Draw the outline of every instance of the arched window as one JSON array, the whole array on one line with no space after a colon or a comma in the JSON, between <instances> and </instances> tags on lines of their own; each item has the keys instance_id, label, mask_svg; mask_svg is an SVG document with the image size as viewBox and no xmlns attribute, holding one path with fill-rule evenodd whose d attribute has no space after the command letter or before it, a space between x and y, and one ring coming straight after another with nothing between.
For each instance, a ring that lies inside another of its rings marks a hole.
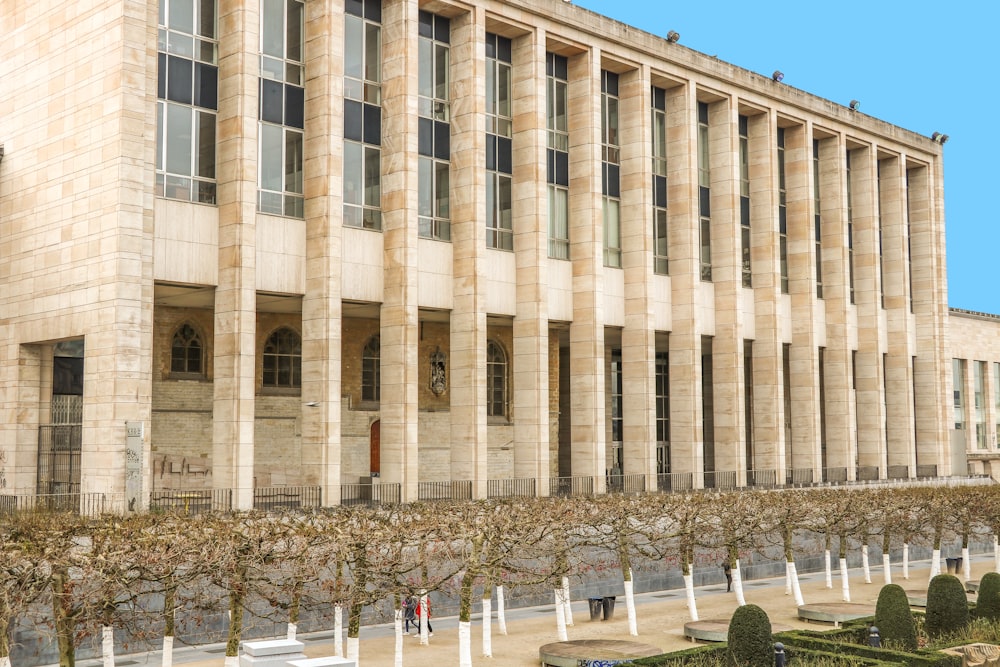
<instances>
[{"instance_id":1,"label":"arched window","mask_svg":"<svg viewBox=\"0 0 1000 667\"><path fill-rule=\"evenodd\" d=\"M262 383L264 387L295 388L301 388L301 338L296 332L286 327L277 330L268 338L263 351L263 364Z\"/></svg>"},{"instance_id":2,"label":"arched window","mask_svg":"<svg viewBox=\"0 0 1000 667\"><path fill-rule=\"evenodd\" d=\"M364 348L362 356L361 384L363 401L380 401L380 337L376 335L370 338Z\"/></svg>"},{"instance_id":3,"label":"arched window","mask_svg":"<svg viewBox=\"0 0 1000 667\"><path fill-rule=\"evenodd\" d=\"M203 374L203 346L198 333L190 324L184 324L174 334L171 347L171 373L178 374Z\"/></svg>"},{"instance_id":4,"label":"arched window","mask_svg":"<svg viewBox=\"0 0 1000 667\"><path fill-rule=\"evenodd\" d=\"M494 341L489 341L487 345L487 413L488 417L507 417L507 390L508 364L506 354L500 344Z\"/></svg>"}]
</instances>

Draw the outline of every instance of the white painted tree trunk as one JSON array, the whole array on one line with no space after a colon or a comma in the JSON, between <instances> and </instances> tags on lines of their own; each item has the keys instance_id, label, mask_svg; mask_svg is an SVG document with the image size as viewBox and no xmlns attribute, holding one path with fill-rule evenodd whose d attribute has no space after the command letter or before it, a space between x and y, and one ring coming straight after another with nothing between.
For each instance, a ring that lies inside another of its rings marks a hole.
<instances>
[{"instance_id":1,"label":"white painted tree trunk","mask_svg":"<svg viewBox=\"0 0 1000 667\"><path fill-rule=\"evenodd\" d=\"M995 534L993 535L994 557L994 571L1000 572L1000 535Z\"/></svg>"},{"instance_id":2,"label":"white painted tree trunk","mask_svg":"<svg viewBox=\"0 0 1000 667\"><path fill-rule=\"evenodd\" d=\"M684 574L683 577L685 587L687 603L690 617L692 621L697 621L699 620L693 583L693 574ZM690 566L688 571L691 571Z\"/></svg>"},{"instance_id":3,"label":"white painted tree trunk","mask_svg":"<svg viewBox=\"0 0 1000 667\"><path fill-rule=\"evenodd\" d=\"M932 554L929 579L941 573L941 553L940 549L933 549Z\"/></svg>"},{"instance_id":4,"label":"white painted tree trunk","mask_svg":"<svg viewBox=\"0 0 1000 667\"><path fill-rule=\"evenodd\" d=\"M864 579L866 584L871 584L871 573L869 557L867 546L865 545L862 549L862 566L864 575Z\"/></svg>"},{"instance_id":5,"label":"white painted tree trunk","mask_svg":"<svg viewBox=\"0 0 1000 667\"><path fill-rule=\"evenodd\" d=\"M840 558L839 561L840 572L842 587L842 600L846 602L851 602L847 562L846 558Z\"/></svg>"},{"instance_id":6,"label":"white painted tree trunk","mask_svg":"<svg viewBox=\"0 0 1000 667\"><path fill-rule=\"evenodd\" d=\"M459 653L459 667L472 667L471 644L471 623L467 621L460 621L458 625Z\"/></svg>"},{"instance_id":7,"label":"white painted tree trunk","mask_svg":"<svg viewBox=\"0 0 1000 667\"><path fill-rule=\"evenodd\" d=\"M971 577L971 561L968 547L963 547L961 552L963 560L963 581L968 581Z\"/></svg>"},{"instance_id":8,"label":"white painted tree trunk","mask_svg":"<svg viewBox=\"0 0 1000 667\"><path fill-rule=\"evenodd\" d=\"M825 567L825 585L827 589L832 589L832 578L831 557L831 553L828 549L824 551Z\"/></svg>"},{"instance_id":9,"label":"white painted tree trunk","mask_svg":"<svg viewBox=\"0 0 1000 667\"><path fill-rule=\"evenodd\" d=\"M797 569L794 561L786 561L786 579L790 582L796 605L801 606L805 604L801 590L801 588L797 573Z\"/></svg>"},{"instance_id":10,"label":"white painted tree trunk","mask_svg":"<svg viewBox=\"0 0 1000 667\"><path fill-rule=\"evenodd\" d=\"M565 616L565 606L562 601L563 593L563 588L554 588L554 596L557 630L557 636L559 641L568 641L568 637L567 632Z\"/></svg>"},{"instance_id":11,"label":"white painted tree trunk","mask_svg":"<svg viewBox=\"0 0 1000 667\"><path fill-rule=\"evenodd\" d=\"M790 569L786 560L785 586L785 595L792 595L793 592L792 587L792 580L790 574Z\"/></svg>"},{"instance_id":12,"label":"white painted tree trunk","mask_svg":"<svg viewBox=\"0 0 1000 667\"><path fill-rule=\"evenodd\" d=\"M484 597L482 601L482 637L483 651L482 655L485 657L492 657L492 599Z\"/></svg>"},{"instance_id":13,"label":"white painted tree trunk","mask_svg":"<svg viewBox=\"0 0 1000 667\"><path fill-rule=\"evenodd\" d=\"M638 636L636 615L633 582L632 580L624 581L624 587L628 626L630 636Z\"/></svg>"},{"instance_id":14,"label":"white painted tree trunk","mask_svg":"<svg viewBox=\"0 0 1000 667\"><path fill-rule=\"evenodd\" d=\"M9 656L2 656L4 657L0 657L0 667L11 667L11 662Z\"/></svg>"},{"instance_id":15,"label":"white painted tree trunk","mask_svg":"<svg viewBox=\"0 0 1000 667\"><path fill-rule=\"evenodd\" d=\"M736 558L735 565L732 571L733 583L733 587L736 597L738 605L742 606L746 605L742 583L740 560Z\"/></svg>"},{"instance_id":16,"label":"white painted tree trunk","mask_svg":"<svg viewBox=\"0 0 1000 667\"><path fill-rule=\"evenodd\" d=\"M904 580L909 580L909 544L904 542L903 546L903 550L902 575Z\"/></svg>"},{"instance_id":17,"label":"white painted tree trunk","mask_svg":"<svg viewBox=\"0 0 1000 667\"><path fill-rule=\"evenodd\" d=\"M573 616L571 606L570 590L568 577L562 577L563 603L565 607L565 618L567 626L573 626L574 624Z\"/></svg>"},{"instance_id":18,"label":"white painted tree trunk","mask_svg":"<svg viewBox=\"0 0 1000 667\"><path fill-rule=\"evenodd\" d=\"M296 639L297 631L297 624L289 622L287 625L286 638L288 640L293 641Z\"/></svg>"},{"instance_id":19,"label":"white painted tree trunk","mask_svg":"<svg viewBox=\"0 0 1000 667\"><path fill-rule=\"evenodd\" d=\"M239 667L239 656L226 656L224 660L224 667Z\"/></svg>"},{"instance_id":20,"label":"white painted tree trunk","mask_svg":"<svg viewBox=\"0 0 1000 667\"><path fill-rule=\"evenodd\" d=\"M503 585L498 585L496 589L498 629L501 635L507 635L507 631L505 615L505 594Z\"/></svg>"},{"instance_id":21,"label":"white painted tree trunk","mask_svg":"<svg viewBox=\"0 0 1000 667\"><path fill-rule=\"evenodd\" d=\"M394 667L403 667L403 625L403 613L402 609L396 609L394 617Z\"/></svg>"},{"instance_id":22,"label":"white painted tree trunk","mask_svg":"<svg viewBox=\"0 0 1000 667\"><path fill-rule=\"evenodd\" d=\"M343 634L343 610L342 605L335 605L334 617L334 655L337 657L344 657Z\"/></svg>"},{"instance_id":23,"label":"white painted tree trunk","mask_svg":"<svg viewBox=\"0 0 1000 667\"><path fill-rule=\"evenodd\" d=\"M428 597L425 591L422 591L419 600L419 620L420 618L419 643L422 645L429 645L430 621L428 610Z\"/></svg>"},{"instance_id":24,"label":"white painted tree trunk","mask_svg":"<svg viewBox=\"0 0 1000 667\"><path fill-rule=\"evenodd\" d=\"M112 626L102 626L102 659L103 667L115 667L114 641L114 631Z\"/></svg>"},{"instance_id":25,"label":"white painted tree trunk","mask_svg":"<svg viewBox=\"0 0 1000 667\"><path fill-rule=\"evenodd\" d=\"M884 585L888 585L892 583L891 568L890 558L890 554L884 552L882 556L883 564Z\"/></svg>"},{"instance_id":26,"label":"white painted tree trunk","mask_svg":"<svg viewBox=\"0 0 1000 667\"><path fill-rule=\"evenodd\" d=\"M347 637L347 653L346 658L351 661L354 661L358 667L360 667L359 654L359 637Z\"/></svg>"},{"instance_id":27,"label":"white painted tree trunk","mask_svg":"<svg viewBox=\"0 0 1000 667\"><path fill-rule=\"evenodd\" d=\"M172 667L173 662L172 659L172 652L174 640L174 636L164 636L163 638L161 656L161 667ZM0 667L4 667L1 663Z\"/></svg>"}]
</instances>

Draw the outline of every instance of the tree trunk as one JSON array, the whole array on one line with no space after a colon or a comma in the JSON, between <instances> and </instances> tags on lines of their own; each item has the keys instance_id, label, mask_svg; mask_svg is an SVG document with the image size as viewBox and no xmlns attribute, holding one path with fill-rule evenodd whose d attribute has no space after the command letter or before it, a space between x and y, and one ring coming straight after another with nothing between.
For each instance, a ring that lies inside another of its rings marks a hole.
<instances>
[{"instance_id":1,"label":"tree trunk","mask_svg":"<svg viewBox=\"0 0 1000 667\"><path fill-rule=\"evenodd\" d=\"M883 555L883 563L884 585L888 585L892 583L891 569L890 564L890 554L886 552Z\"/></svg>"},{"instance_id":2,"label":"tree trunk","mask_svg":"<svg viewBox=\"0 0 1000 667\"><path fill-rule=\"evenodd\" d=\"M105 624L102 628L102 661L103 667L115 667L114 636L114 630L112 626Z\"/></svg>"},{"instance_id":3,"label":"tree trunk","mask_svg":"<svg viewBox=\"0 0 1000 667\"><path fill-rule=\"evenodd\" d=\"M472 667L471 644L471 622L467 621L459 621L458 628L459 650L459 667Z\"/></svg>"},{"instance_id":4,"label":"tree trunk","mask_svg":"<svg viewBox=\"0 0 1000 667\"><path fill-rule=\"evenodd\" d=\"M11 667L11 662L8 654L0 657L0 667Z\"/></svg>"},{"instance_id":5,"label":"tree trunk","mask_svg":"<svg viewBox=\"0 0 1000 667\"><path fill-rule=\"evenodd\" d=\"M557 632L558 641L568 641L565 614L565 606L562 600L565 591L561 586L554 589L554 599L556 616Z\"/></svg>"},{"instance_id":6,"label":"tree trunk","mask_svg":"<svg viewBox=\"0 0 1000 667\"><path fill-rule=\"evenodd\" d=\"M693 583L693 566L688 563L682 575L685 587L687 604L690 617L692 621L698 621L699 619L695 595L695 591Z\"/></svg>"},{"instance_id":7,"label":"tree trunk","mask_svg":"<svg viewBox=\"0 0 1000 667\"><path fill-rule=\"evenodd\" d=\"M419 616L420 620L419 629L419 643L422 645L429 645L430 621L428 599L427 593L423 589L419 598Z\"/></svg>"},{"instance_id":8,"label":"tree trunk","mask_svg":"<svg viewBox=\"0 0 1000 667\"><path fill-rule=\"evenodd\" d=\"M347 639L347 654L346 656L349 661L353 661L358 667L360 667L359 654L359 637L353 637L349 635Z\"/></svg>"},{"instance_id":9,"label":"tree trunk","mask_svg":"<svg viewBox=\"0 0 1000 667\"><path fill-rule=\"evenodd\" d=\"M931 580L935 576L941 573L941 552L940 548L933 548L932 553L930 572L930 576Z\"/></svg>"},{"instance_id":10,"label":"tree trunk","mask_svg":"<svg viewBox=\"0 0 1000 667\"><path fill-rule=\"evenodd\" d=\"M632 575L631 569L628 570L628 578L624 582L624 589L627 615L629 636L638 636L636 615Z\"/></svg>"},{"instance_id":11,"label":"tree trunk","mask_svg":"<svg viewBox=\"0 0 1000 667\"><path fill-rule=\"evenodd\" d=\"M861 552L864 578L866 584L871 584L871 572L867 544L863 544Z\"/></svg>"},{"instance_id":12,"label":"tree trunk","mask_svg":"<svg viewBox=\"0 0 1000 667\"><path fill-rule=\"evenodd\" d=\"M394 667L403 667L403 614L401 608L399 608L399 595L396 596L396 607L394 617Z\"/></svg>"},{"instance_id":13,"label":"tree trunk","mask_svg":"<svg viewBox=\"0 0 1000 667\"><path fill-rule=\"evenodd\" d=\"M175 632L176 612L176 602L177 584L171 577L168 582L164 590L164 629L163 646L161 654L161 667L172 667L173 662L172 657L172 652Z\"/></svg>"},{"instance_id":14,"label":"tree trunk","mask_svg":"<svg viewBox=\"0 0 1000 667\"><path fill-rule=\"evenodd\" d=\"M828 548L824 550L825 574L825 587L828 589L832 589L832 577L831 556L831 552Z\"/></svg>"},{"instance_id":15,"label":"tree trunk","mask_svg":"<svg viewBox=\"0 0 1000 667\"><path fill-rule=\"evenodd\" d=\"M12 614L5 608L0 615L0 667L10 667L10 626Z\"/></svg>"},{"instance_id":16,"label":"tree trunk","mask_svg":"<svg viewBox=\"0 0 1000 667\"><path fill-rule=\"evenodd\" d=\"M571 606L571 600L569 582L569 578L566 576L562 576L563 602L565 609L564 613L567 626L573 626L574 624Z\"/></svg>"},{"instance_id":17,"label":"tree trunk","mask_svg":"<svg viewBox=\"0 0 1000 667\"><path fill-rule=\"evenodd\" d=\"M472 570L467 568L463 574L460 587L459 630L459 653L460 667L471 667L471 616L473 584L477 574ZM422 623L421 630L421 637L423 637L424 629ZM462 632L463 623L467 632ZM472 551L475 555L475 546Z\"/></svg>"},{"instance_id":18,"label":"tree trunk","mask_svg":"<svg viewBox=\"0 0 1000 667\"><path fill-rule=\"evenodd\" d=\"M503 585L497 585L497 608L498 630L501 635L507 635L507 631L505 615L505 593Z\"/></svg>"},{"instance_id":19,"label":"tree trunk","mask_svg":"<svg viewBox=\"0 0 1000 667\"><path fill-rule=\"evenodd\" d=\"M161 656L161 667L172 667L172 652L174 640L174 636L164 636L163 638Z\"/></svg>"},{"instance_id":20,"label":"tree trunk","mask_svg":"<svg viewBox=\"0 0 1000 667\"><path fill-rule=\"evenodd\" d=\"M297 625L300 618L301 600L303 594L304 582L300 579L296 579L293 586L289 614L289 621L286 634L287 640L295 640L297 633Z\"/></svg>"},{"instance_id":21,"label":"tree trunk","mask_svg":"<svg viewBox=\"0 0 1000 667\"><path fill-rule=\"evenodd\" d=\"M909 546L908 542L904 542L903 546L902 559L902 575L904 580L909 580Z\"/></svg>"},{"instance_id":22,"label":"tree trunk","mask_svg":"<svg viewBox=\"0 0 1000 667\"><path fill-rule=\"evenodd\" d=\"M53 571L51 579L52 589L53 620L57 637L60 667L75 667L75 621L73 617L71 595L67 589L69 577L67 569L57 569Z\"/></svg>"},{"instance_id":23,"label":"tree trunk","mask_svg":"<svg viewBox=\"0 0 1000 667\"><path fill-rule=\"evenodd\" d=\"M492 611L491 586L485 585L482 600L482 637L483 651L482 655L485 657L492 657Z\"/></svg>"},{"instance_id":24,"label":"tree trunk","mask_svg":"<svg viewBox=\"0 0 1000 667\"><path fill-rule=\"evenodd\" d=\"M1000 573L1000 535L995 533L993 536L994 564L994 571Z\"/></svg>"},{"instance_id":25,"label":"tree trunk","mask_svg":"<svg viewBox=\"0 0 1000 667\"><path fill-rule=\"evenodd\" d=\"M237 583L231 586L229 598L229 605L230 622L226 650L226 657L238 657L238 652L242 634L244 614L243 604L244 596L241 583Z\"/></svg>"},{"instance_id":26,"label":"tree trunk","mask_svg":"<svg viewBox=\"0 0 1000 667\"><path fill-rule=\"evenodd\" d=\"M800 583L797 574L797 569L794 561L786 561L786 579L791 583L792 591L796 605L801 606L805 604L801 590Z\"/></svg>"},{"instance_id":27,"label":"tree trunk","mask_svg":"<svg viewBox=\"0 0 1000 667\"><path fill-rule=\"evenodd\" d=\"M741 606L746 605L741 575L740 562L739 558L735 558L735 565L732 570L733 584L733 589L735 593L738 605Z\"/></svg>"},{"instance_id":28,"label":"tree trunk","mask_svg":"<svg viewBox=\"0 0 1000 667\"><path fill-rule=\"evenodd\" d=\"M343 634L343 606L340 604L336 604L334 611L334 623L335 627L334 632L334 655L337 657L344 657Z\"/></svg>"},{"instance_id":29,"label":"tree trunk","mask_svg":"<svg viewBox=\"0 0 1000 667\"><path fill-rule=\"evenodd\" d=\"M964 546L961 551L963 560L963 580L968 581L971 577L971 561L968 547Z\"/></svg>"},{"instance_id":30,"label":"tree trunk","mask_svg":"<svg viewBox=\"0 0 1000 667\"><path fill-rule=\"evenodd\" d=\"M844 556L839 559L840 572L842 587L842 600L846 602L851 602L850 593L850 587L848 573L847 560Z\"/></svg>"}]
</instances>

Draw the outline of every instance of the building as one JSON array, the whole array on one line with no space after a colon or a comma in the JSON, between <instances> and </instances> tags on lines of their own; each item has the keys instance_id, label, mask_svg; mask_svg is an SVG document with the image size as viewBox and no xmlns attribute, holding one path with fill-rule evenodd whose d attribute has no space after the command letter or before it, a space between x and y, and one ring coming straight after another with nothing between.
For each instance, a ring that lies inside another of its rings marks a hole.
<instances>
[{"instance_id":1,"label":"building","mask_svg":"<svg viewBox=\"0 0 1000 667\"><path fill-rule=\"evenodd\" d=\"M262 494L309 502L585 492L622 488L699 488L927 477L986 472L996 448L1000 373L996 318L948 313L941 142L906 130L743 69L558 0L97 0L33 3L14 0L1 9L8 36L0 47L0 144L0 492L11 495L78 493L123 497L131 508L225 492L234 507L251 507ZM949 322L970 324L962 352L949 347Z\"/></svg>"}]
</instances>

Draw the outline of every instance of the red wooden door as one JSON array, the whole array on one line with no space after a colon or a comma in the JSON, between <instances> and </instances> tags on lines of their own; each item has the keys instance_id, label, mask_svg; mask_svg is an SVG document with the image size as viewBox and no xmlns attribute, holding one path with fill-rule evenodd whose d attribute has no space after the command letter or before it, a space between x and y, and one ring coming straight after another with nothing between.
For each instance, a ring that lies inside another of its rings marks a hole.
<instances>
[{"instance_id":1,"label":"red wooden door","mask_svg":"<svg viewBox=\"0 0 1000 667\"><path fill-rule=\"evenodd\" d=\"M370 431L370 471L374 477L380 473L380 420L376 420L371 426Z\"/></svg>"}]
</instances>

